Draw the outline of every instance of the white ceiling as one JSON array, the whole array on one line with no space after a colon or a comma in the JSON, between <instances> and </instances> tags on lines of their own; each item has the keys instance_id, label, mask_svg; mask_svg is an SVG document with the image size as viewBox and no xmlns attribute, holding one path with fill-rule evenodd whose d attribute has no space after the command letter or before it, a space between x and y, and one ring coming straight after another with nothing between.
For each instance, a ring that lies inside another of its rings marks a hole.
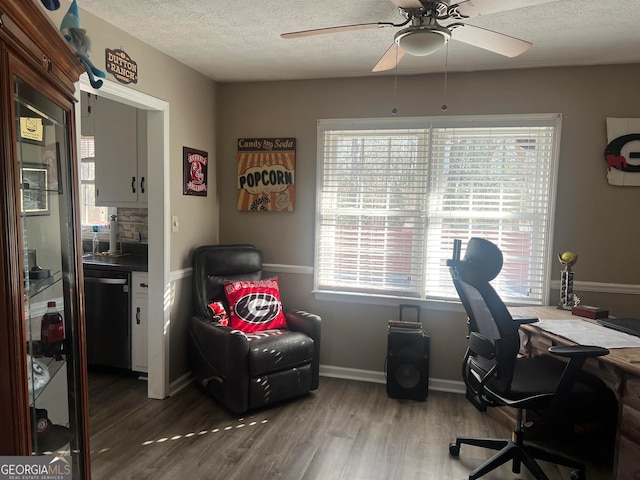
<instances>
[{"instance_id":1,"label":"white ceiling","mask_svg":"<svg viewBox=\"0 0 640 480\"><path fill-rule=\"evenodd\" d=\"M295 39L281 39L280 33L350 24L382 21L399 23L404 20L391 0L252 0L78 0L79 7L99 17L172 57L217 81L225 82L324 78L395 74L393 70L382 73L370 73L373 66L392 43L395 28L352 31ZM558 0L553 2L473 18L465 22L532 42L534 47L519 57L508 58L456 41L449 41L447 67L449 71L468 71L570 65L640 63L640 0ZM405 56L398 68L398 75L444 72L446 48L430 56L424 57Z\"/></svg>"}]
</instances>

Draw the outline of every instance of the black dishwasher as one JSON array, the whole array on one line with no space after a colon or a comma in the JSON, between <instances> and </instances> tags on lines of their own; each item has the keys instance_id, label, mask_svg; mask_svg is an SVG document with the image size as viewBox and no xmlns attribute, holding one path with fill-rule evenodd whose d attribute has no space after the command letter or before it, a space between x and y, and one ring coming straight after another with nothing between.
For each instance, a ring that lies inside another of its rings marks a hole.
<instances>
[{"instance_id":1,"label":"black dishwasher","mask_svg":"<svg viewBox=\"0 0 640 480\"><path fill-rule=\"evenodd\" d=\"M131 307L130 290L130 272L98 269L84 266L86 337L87 358L89 366L111 367L122 369L131 369L131 334L130 311Z\"/></svg>"}]
</instances>

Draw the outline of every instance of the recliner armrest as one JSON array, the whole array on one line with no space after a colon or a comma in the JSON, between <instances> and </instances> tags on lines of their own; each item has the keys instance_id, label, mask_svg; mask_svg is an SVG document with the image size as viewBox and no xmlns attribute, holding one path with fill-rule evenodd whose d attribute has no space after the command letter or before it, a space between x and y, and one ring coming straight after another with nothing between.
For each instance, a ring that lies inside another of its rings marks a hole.
<instances>
[{"instance_id":1,"label":"recliner armrest","mask_svg":"<svg viewBox=\"0 0 640 480\"><path fill-rule=\"evenodd\" d=\"M571 346L559 346L551 346L548 350L549 353L559 356L571 358L576 357L581 357L588 358L604 356L609 354L609 350L605 348L596 346L577 345Z\"/></svg>"},{"instance_id":2,"label":"recliner armrest","mask_svg":"<svg viewBox=\"0 0 640 480\"><path fill-rule=\"evenodd\" d=\"M249 343L247 337L241 332L232 328L214 323L203 317L195 316L191 318L190 333L193 337L192 339L208 362L219 372L226 378L230 373L230 370L234 370L238 369L238 364L246 364L240 359L245 359L248 354L249 348Z\"/></svg>"},{"instance_id":3,"label":"recliner armrest","mask_svg":"<svg viewBox=\"0 0 640 480\"><path fill-rule=\"evenodd\" d=\"M317 315L302 310L294 311L283 310L289 329L301 332L309 336L314 342L314 349L311 367L312 373L311 390L316 390L319 386L320 343L321 339L321 318Z\"/></svg>"},{"instance_id":4,"label":"recliner armrest","mask_svg":"<svg viewBox=\"0 0 640 480\"><path fill-rule=\"evenodd\" d=\"M318 338L319 340L321 329L321 318L317 315L302 310L294 311L283 310L286 319L288 328L295 331L299 331L306 334L312 338Z\"/></svg>"},{"instance_id":5,"label":"recliner armrest","mask_svg":"<svg viewBox=\"0 0 640 480\"><path fill-rule=\"evenodd\" d=\"M194 377L203 386L226 408L233 412L238 413L246 411L249 405L249 341L245 333L214 323L203 317L193 316L190 320L188 332L188 355Z\"/></svg>"}]
</instances>

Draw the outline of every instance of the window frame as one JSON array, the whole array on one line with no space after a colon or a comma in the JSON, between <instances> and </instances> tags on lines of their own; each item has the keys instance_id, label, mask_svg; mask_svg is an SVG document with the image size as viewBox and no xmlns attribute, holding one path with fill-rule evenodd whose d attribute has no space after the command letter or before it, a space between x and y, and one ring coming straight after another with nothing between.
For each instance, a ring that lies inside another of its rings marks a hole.
<instances>
[{"instance_id":1,"label":"window frame","mask_svg":"<svg viewBox=\"0 0 640 480\"><path fill-rule=\"evenodd\" d=\"M78 151L78 180L79 204L81 213L84 205L83 185L93 185L95 190L95 149L94 156L82 157L83 150L81 147L82 142L90 139L94 139L95 135L81 135L78 141L80 144ZM80 215L80 228L82 239L89 239L93 238L93 225L83 223L84 220L83 215ZM94 180L86 180L82 178L82 164L94 163ZM98 234L99 239L104 240L109 240L110 224L107 220L105 223L98 224L99 229ZM105 206L107 218L117 214L117 208Z\"/></svg>"},{"instance_id":2,"label":"window frame","mask_svg":"<svg viewBox=\"0 0 640 480\"><path fill-rule=\"evenodd\" d=\"M321 208L324 184L324 165L325 131L354 130L364 131L424 129L429 137L428 149L432 148L431 137L434 129L460 127L551 127L553 132L549 165L546 211L545 231L543 235L543 259L538 266L543 276L541 297L534 300L509 298L504 301L510 305L541 305L549 303L552 265L555 256L552 251L552 244L555 222L556 195L560 147L562 115L558 113L546 114L520 114L434 117L371 118L355 119L320 119L317 124L316 207L315 216L313 293L318 300L347 301L360 301L368 303L393 304L409 300L416 302L436 302L442 305L460 303L451 284L451 294L444 297L425 297L428 279L423 279L421 294L417 298L387 291L347 291L341 288L319 288L320 264ZM424 270L427 271L427 258L429 230L429 205L425 209L424 246ZM430 149L426 156L427 168L427 184L425 195L430 191L429 185L433 160ZM462 238L464 248L467 238Z\"/></svg>"}]
</instances>

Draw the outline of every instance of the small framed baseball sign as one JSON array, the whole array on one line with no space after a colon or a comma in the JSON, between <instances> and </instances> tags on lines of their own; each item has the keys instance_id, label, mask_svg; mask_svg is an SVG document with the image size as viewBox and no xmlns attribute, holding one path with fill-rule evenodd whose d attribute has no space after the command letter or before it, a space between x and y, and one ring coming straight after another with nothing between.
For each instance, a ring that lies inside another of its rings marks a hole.
<instances>
[{"instance_id":1,"label":"small framed baseball sign","mask_svg":"<svg viewBox=\"0 0 640 480\"><path fill-rule=\"evenodd\" d=\"M183 195L207 196L207 182L208 160L208 153L206 152L187 147L183 147Z\"/></svg>"}]
</instances>

